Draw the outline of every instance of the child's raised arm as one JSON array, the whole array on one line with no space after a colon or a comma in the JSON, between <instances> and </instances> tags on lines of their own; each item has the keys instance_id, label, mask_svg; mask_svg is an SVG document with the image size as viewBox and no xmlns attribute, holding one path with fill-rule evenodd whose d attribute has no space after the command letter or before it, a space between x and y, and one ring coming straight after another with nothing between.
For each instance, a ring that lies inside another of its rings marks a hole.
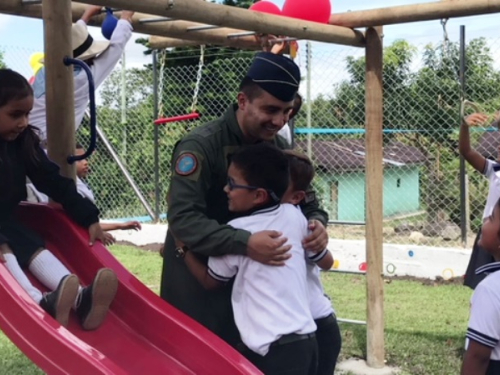
<instances>
[{"instance_id":1,"label":"child's raised arm","mask_svg":"<svg viewBox=\"0 0 500 375\"><path fill-rule=\"evenodd\" d=\"M481 173L483 173L485 168L486 158L479 153L470 146L469 126L476 126L484 124L488 117L486 115L479 113L475 113L465 118L465 122L461 124L460 128L459 137L459 152L470 165L475 169Z\"/></svg>"}]
</instances>

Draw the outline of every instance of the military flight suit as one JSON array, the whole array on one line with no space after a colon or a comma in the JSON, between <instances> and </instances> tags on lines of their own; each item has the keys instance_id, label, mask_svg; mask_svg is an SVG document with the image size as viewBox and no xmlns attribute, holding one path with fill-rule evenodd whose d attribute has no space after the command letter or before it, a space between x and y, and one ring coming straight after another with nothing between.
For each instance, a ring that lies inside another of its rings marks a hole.
<instances>
[{"instance_id":1,"label":"military flight suit","mask_svg":"<svg viewBox=\"0 0 500 375\"><path fill-rule=\"evenodd\" d=\"M231 284L214 291L206 291L192 275L186 266L183 259L176 256L174 239L172 233L194 253L206 263L209 256L219 256L227 254L245 254L250 232L233 228L225 224L237 216L228 210L227 196L223 189L227 181L228 157L239 147L245 144L244 137L236 118L237 104L229 108L222 117L193 130L177 144L172 157L172 176L169 193L168 221L169 225L165 244L161 288L161 297L214 332L233 346L240 339L234 322L231 305ZM326 226L328 218L326 212L320 209L314 195L310 195L311 199L303 206L303 212L308 219L317 219ZM287 148L286 141L279 136L273 142L282 149Z\"/></svg>"}]
</instances>

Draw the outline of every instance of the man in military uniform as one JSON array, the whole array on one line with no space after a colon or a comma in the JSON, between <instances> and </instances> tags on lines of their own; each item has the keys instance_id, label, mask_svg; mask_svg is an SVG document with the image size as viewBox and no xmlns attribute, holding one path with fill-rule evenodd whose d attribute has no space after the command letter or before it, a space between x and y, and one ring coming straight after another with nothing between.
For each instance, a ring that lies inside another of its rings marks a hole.
<instances>
[{"instance_id":1,"label":"man in military uniform","mask_svg":"<svg viewBox=\"0 0 500 375\"><path fill-rule=\"evenodd\" d=\"M162 298L196 320L233 345L238 342L238 333L234 324L231 306L231 286L215 291L206 291L191 274L183 260L184 245L206 263L208 256L220 256L226 254L241 254L268 265L281 266L289 258L287 241L280 233L271 230L253 233L233 228L225 224L235 217L229 212L227 197L223 190L227 180L228 157L240 146L264 141L272 142L281 148L287 148L286 142L276 134L287 122L300 81L300 69L290 58L266 52L257 54L246 76L242 81L236 104L230 106L223 116L192 131L177 144L172 157L172 176L169 193L168 219L169 227L164 248L161 293ZM328 219L326 212L320 209L312 191L302 209L310 224L311 233L304 241L304 248L318 251L326 248L328 237L325 229Z\"/></svg>"}]
</instances>

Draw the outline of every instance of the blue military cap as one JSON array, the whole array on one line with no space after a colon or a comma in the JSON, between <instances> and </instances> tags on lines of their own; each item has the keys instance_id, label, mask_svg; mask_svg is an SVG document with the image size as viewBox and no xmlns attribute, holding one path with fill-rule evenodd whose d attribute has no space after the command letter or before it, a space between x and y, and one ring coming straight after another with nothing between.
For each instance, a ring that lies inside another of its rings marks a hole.
<instances>
[{"instance_id":1,"label":"blue military cap","mask_svg":"<svg viewBox=\"0 0 500 375\"><path fill-rule=\"evenodd\" d=\"M275 54L268 52L261 52L256 55L247 75L250 79L264 90L278 99L285 102L292 101L299 88L300 80L300 70L293 60L282 55Z\"/></svg>"}]
</instances>

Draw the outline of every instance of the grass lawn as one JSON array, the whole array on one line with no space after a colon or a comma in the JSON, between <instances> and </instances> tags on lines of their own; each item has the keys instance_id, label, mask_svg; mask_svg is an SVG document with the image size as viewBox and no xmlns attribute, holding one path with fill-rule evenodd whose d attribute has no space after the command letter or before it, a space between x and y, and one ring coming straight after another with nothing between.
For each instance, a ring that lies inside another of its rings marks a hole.
<instances>
[{"instance_id":1,"label":"grass lawn","mask_svg":"<svg viewBox=\"0 0 500 375\"><path fill-rule=\"evenodd\" d=\"M469 302L471 291L467 288L456 284L426 285L419 281L397 280L388 280L385 286L385 297L386 357L388 365L400 367L403 374L427 375L459 374L465 329L467 325ZM326 273L323 278L326 291L332 298L338 317L365 321L366 294L363 276ZM159 292L161 260L158 254L124 246L113 246L112 251L121 262L149 287L155 291ZM26 375L43 374L0 332L0 375ZM343 341L342 358L365 357L366 338L365 327L348 324L341 324Z\"/></svg>"}]
</instances>

